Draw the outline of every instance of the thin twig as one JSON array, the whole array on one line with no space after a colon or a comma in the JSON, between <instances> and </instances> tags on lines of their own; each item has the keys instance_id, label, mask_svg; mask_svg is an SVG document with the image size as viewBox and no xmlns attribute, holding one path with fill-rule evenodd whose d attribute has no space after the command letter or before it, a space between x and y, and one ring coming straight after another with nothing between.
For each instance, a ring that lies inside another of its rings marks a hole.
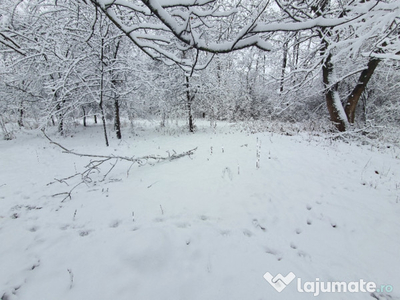
<instances>
[{"instance_id":1,"label":"thin twig","mask_svg":"<svg viewBox=\"0 0 400 300\"><path fill-rule=\"evenodd\" d=\"M58 193L51 196L53 197L62 195L66 195L61 202L63 202L68 198L72 199L71 195L73 190L83 183L88 184L93 181L90 175L95 172L100 173L99 167L103 165L106 161L115 160L110 167L103 177L104 178L100 181L104 181L117 164L119 160L131 162L131 164L127 171L127 176L129 176L129 171L136 162L140 166L146 164L150 160L154 160L157 164L157 162L166 161L166 160L170 161L186 156L191 156L197 149L197 147L193 149L180 153L176 153L174 150L174 154L165 157L157 155L149 155L137 158L133 157L120 156L110 155L103 155L89 154L79 153L72 150L68 149L62 145L54 141L45 133L44 129L42 129L43 134L50 142L50 143L55 145L62 149L63 153L77 155L75 156L94 158L84 168L86 169L82 172L60 179L55 179L55 181L69 185L67 181L77 176L81 176L81 181L73 187L69 192ZM56 182L52 182L47 185L55 183Z\"/></svg>"}]
</instances>

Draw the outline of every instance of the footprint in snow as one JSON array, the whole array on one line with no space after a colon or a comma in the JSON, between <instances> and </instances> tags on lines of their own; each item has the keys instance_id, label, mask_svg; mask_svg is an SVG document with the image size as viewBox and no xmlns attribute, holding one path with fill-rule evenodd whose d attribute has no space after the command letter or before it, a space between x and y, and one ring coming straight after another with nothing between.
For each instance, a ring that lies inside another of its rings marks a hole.
<instances>
[{"instance_id":1,"label":"footprint in snow","mask_svg":"<svg viewBox=\"0 0 400 300\"><path fill-rule=\"evenodd\" d=\"M179 228L187 228L191 226L190 223L185 222L182 222L174 224Z\"/></svg>"},{"instance_id":2,"label":"footprint in snow","mask_svg":"<svg viewBox=\"0 0 400 300\"><path fill-rule=\"evenodd\" d=\"M292 242L290 245L291 248L293 249L297 249L297 246Z\"/></svg>"},{"instance_id":3,"label":"footprint in snow","mask_svg":"<svg viewBox=\"0 0 400 300\"><path fill-rule=\"evenodd\" d=\"M31 232L36 232L37 231L39 227L35 226L33 226L28 230Z\"/></svg>"},{"instance_id":4,"label":"footprint in snow","mask_svg":"<svg viewBox=\"0 0 400 300\"><path fill-rule=\"evenodd\" d=\"M201 215L200 218L202 221L205 221L209 219L207 216L203 215Z\"/></svg>"},{"instance_id":5,"label":"footprint in snow","mask_svg":"<svg viewBox=\"0 0 400 300\"><path fill-rule=\"evenodd\" d=\"M15 287L14 287L10 293L5 292L1 297L0 299L3 300L10 300L19 299L15 296L17 292L21 287L22 286L17 286Z\"/></svg>"},{"instance_id":6,"label":"footprint in snow","mask_svg":"<svg viewBox=\"0 0 400 300\"><path fill-rule=\"evenodd\" d=\"M230 230L221 230L220 233L222 236L228 236L230 234Z\"/></svg>"},{"instance_id":7,"label":"footprint in snow","mask_svg":"<svg viewBox=\"0 0 400 300\"><path fill-rule=\"evenodd\" d=\"M254 227L259 228L264 231L266 231L266 228L264 226L260 225L257 219L253 219L252 224L253 222Z\"/></svg>"},{"instance_id":8,"label":"footprint in snow","mask_svg":"<svg viewBox=\"0 0 400 300\"><path fill-rule=\"evenodd\" d=\"M273 255L277 258L278 261L281 261L282 259L282 257L281 252L280 254L277 250L269 248L270 247L266 247L265 249L265 253Z\"/></svg>"},{"instance_id":9,"label":"footprint in snow","mask_svg":"<svg viewBox=\"0 0 400 300\"><path fill-rule=\"evenodd\" d=\"M298 228L297 227L295 231L297 235L298 234L301 234L302 233L302 229Z\"/></svg>"},{"instance_id":10,"label":"footprint in snow","mask_svg":"<svg viewBox=\"0 0 400 300\"><path fill-rule=\"evenodd\" d=\"M31 270L33 270L40 266L40 260L38 260L35 264L34 263L30 269Z\"/></svg>"},{"instance_id":11,"label":"footprint in snow","mask_svg":"<svg viewBox=\"0 0 400 300\"><path fill-rule=\"evenodd\" d=\"M312 208L312 206L308 204L307 203L306 208L307 210L311 210Z\"/></svg>"},{"instance_id":12,"label":"footprint in snow","mask_svg":"<svg viewBox=\"0 0 400 300\"><path fill-rule=\"evenodd\" d=\"M307 253L303 251L302 252L301 250L297 252L297 255L300 257L307 259L311 261L311 256Z\"/></svg>"},{"instance_id":13,"label":"footprint in snow","mask_svg":"<svg viewBox=\"0 0 400 300\"><path fill-rule=\"evenodd\" d=\"M244 235L248 237L252 237L253 235L253 234L250 230L244 229L243 232Z\"/></svg>"},{"instance_id":14,"label":"footprint in snow","mask_svg":"<svg viewBox=\"0 0 400 300\"><path fill-rule=\"evenodd\" d=\"M89 235L90 231L88 230L83 230L79 232L79 235L82 237Z\"/></svg>"},{"instance_id":15,"label":"footprint in snow","mask_svg":"<svg viewBox=\"0 0 400 300\"><path fill-rule=\"evenodd\" d=\"M307 225L312 225L312 223L311 219L307 219Z\"/></svg>"},{"instance_id":16,"label":"footprint in snow","mask_svg":"<svg viewBox=\"0 0 400 300\"><path fill-rule=\"evenodd\" d=\"M121 224L121 220L115 220L111 222L109 226L111 228L116 228Z\"/></svg>"},{"instance_id":17,"label":"footprint in snow","mask_svg":"<svg viewBox=\"0 0 400 300\"><path fill-rule=\"evenodd\" d=\"M67 224L64 225L60 226L60 228L58 229L62 230L66 230L71 226Z\"/></svg>"}]
</instances>

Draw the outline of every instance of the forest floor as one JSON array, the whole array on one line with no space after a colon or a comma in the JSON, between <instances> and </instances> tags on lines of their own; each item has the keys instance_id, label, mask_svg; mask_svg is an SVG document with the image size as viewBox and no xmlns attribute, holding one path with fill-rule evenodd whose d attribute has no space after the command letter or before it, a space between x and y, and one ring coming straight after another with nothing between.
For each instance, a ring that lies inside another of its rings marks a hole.
<instances>
[{"instance_id":1,"label":"forest floor","mask_svg":"<svg viewBox=\"0 0 400 300\"><path fill-rule=\"evenodd\" d=\"M349 292L320 293L317 299L400 299L400 149L392 145L370 146L302 133L290 136L267 132L250 134L237 125L220 122L215 129L200 121L196 134L190 134L178 127L160 128L154 124L144 121L135 123L135 129L124 128L122 141L111 138L109 147L105 147L100 126L78 127L67 137L60 137L51 130L47 133L55 141L79 153L137 157L151 154L165 156L181 153L197 147L193 155L139 166L122 160L107 174L114 160L107 161L82 184L79 175L67 180L60 180L84 171L91 158L64 153L57 145L49 143L39 130L18 132L15 140L0 142L0 300L104 300L108 299L129 300L215 300L312 299L319 283L346 282ZM293 273L297 277L280 293L262 277L267 273L274 275ZM377 284L376 291L354 291L360 280Z\"/></svg>"}]
</instances>

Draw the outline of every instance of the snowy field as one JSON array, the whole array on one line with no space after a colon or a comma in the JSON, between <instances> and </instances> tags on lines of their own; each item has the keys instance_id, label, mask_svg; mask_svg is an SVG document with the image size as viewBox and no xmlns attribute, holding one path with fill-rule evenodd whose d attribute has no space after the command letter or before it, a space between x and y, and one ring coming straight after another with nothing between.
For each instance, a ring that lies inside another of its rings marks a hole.
<instances>
[{"instance_id":1,"label":"snowy field","mask_svg":"<svg viewBox=\"0 0 400 300\"><path fill-rule=\"evenodd\" d=\"M61 138L50 130L49 135L53 140L78 153L129 156L142 156L152 154L166 156L198 147L194 154L174 160L140 166L121 161L105 176L113 161L102 164L100 172L91 174L92 181L78 186L71 192L71 199L65 196L81 180L77 176L65 182L56 181L83 171L91 159L63 153L61 149L44 138L40 131L27 131L17 134L17 139L10 141L0 140L0 294L1 300L104 300L108 299L129 300L246 300L281 299L400 299L400 149L384 144L380 147L343 142L304 134L287 136L269 132L250 134L228 123L218 123L216 130L202 122L194 135L172 127L161 129L148 122L137 122L133 133L126 127L121 141L111 137L109 148L105 147L100 126L77 127L71 137ZM297 278L305 282L357 282L361 280L392 286L393 291L321 293L317 298L310 292L297 292ZM295 273L296 279L279 293L262 277L267 271L273 275ZM260 154L259 165L257 169L257 150Z\"/></svg>"}]
</instances>

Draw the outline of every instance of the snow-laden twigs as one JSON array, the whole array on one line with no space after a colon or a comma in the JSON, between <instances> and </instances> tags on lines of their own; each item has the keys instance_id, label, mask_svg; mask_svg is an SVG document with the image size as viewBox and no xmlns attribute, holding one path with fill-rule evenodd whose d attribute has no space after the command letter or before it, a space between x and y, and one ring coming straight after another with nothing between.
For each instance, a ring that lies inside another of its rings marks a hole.
<instances>
[{"instance_id":1,"label":"snow-laden twigs","mask_svg":"<svg viewBox=\"0 0 400 300\"><path fill-rule=\"evenodd\" d=\"M93 163L99 162L103 163L104 162L112 159L121 160L137 163L141 165L145 163L150 160L154 160L155 162L166 161L164 160L170 161L186 156L192 155L197 149L197 147L187 151L180 153L174 153L171 155L166 156L154 155L148 155L136 158L134 156L132 157L123 156L107 155L89 154L79 153L72 150L66 148L60 144L54 141L46 134L44 130L42 130L44 135L50 142L50 143L55 145L59 147L64 150L63 153L72 154L77 156L84 157L97 158L101 160L97 161L93 161ZM105 159L103 160L100 159Z\"/></svg>"},{"instance_id":2,"label":"snow-laden twigs","mask_svg":"<svg viewBox=\"0 0 400 300\"><path fill-rule=\"evenodd\" d=\"M52 196L66 195L61 202L65 201L68 198L72 199L71 194L73 190L83 183L88 184L93 181L91 177L92 173L100 173L100 166L107 162L112 162L111 165L105 173L100 181L104 181L119 161L126 161L131 163L126 175L129 175L129 171L134 164L144 165L150 161L154 163L165 161L172 161L186 156L190 156L198 149L196 148L180 153L173 151L173 155L168 152L168 156L152 155L148 155L140 157L133 157L110 155L86 154L73 151L54 141L42 130L44 136L48 139L50 143L55 145L62 149L63 153L70 154L82 157L87 157L92 158L88 164L83 168L85 168L83 172L77 172L76 174L60 179L55 179L55 181L48 184L49 185L58 182L67 184L69 187L68 181L76 177L80 177L81 181L72 187L69 192L58 193Z\"/></svg>"}]
</instances>

